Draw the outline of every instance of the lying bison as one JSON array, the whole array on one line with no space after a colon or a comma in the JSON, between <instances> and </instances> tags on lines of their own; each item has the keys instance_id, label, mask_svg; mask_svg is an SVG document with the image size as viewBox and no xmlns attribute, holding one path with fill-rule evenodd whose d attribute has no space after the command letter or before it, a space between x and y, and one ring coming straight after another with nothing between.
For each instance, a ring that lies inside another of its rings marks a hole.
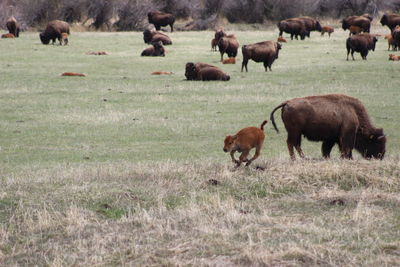
<instances>
[{"instance_id":1,"label":"lying bison","mask_svg":"<svg viewBox=\"0 0 400 267\"><path fill-rule=\"evenodd\" d=\"M146 48L146 49L142 51L141 56L165 56L165 50L163 46L161 41L160 41L152 44L152 47Z\"/></svg>"},{"instance_id":2,"label":"lying bison","mask_svg":"<svg viewBox=\"0 0 400 267\"><path fill-rule=\"evenodd\" d=\"M351 25L352 26L357 26L361 28L363 32L370 32L371 22L372 18L367 14L365 14L361 16L351 16L347 17L342 20L342 26L343 30L349 29Z\"/></svg>"},{"instance_id":3,"label":"lying bison","mask_svg":"<svg viewBox=\"0 0 400 267\"><path fill-rule=\"evenodd\" d=\"M281 48L281 44L277 42L271 41L266 41L248 45L243 45L242 48L243 59L241 71L243 72L243 66L248 72L247 66L249 59L251 59L256 62L263 62L264 64L265 72L269 68L272 72L271 67L272 63L278 58L279 51Z\"/></svg>"},{"instance_id":4,"label":"lying bison","mask_svg":"<svg viewBox=\"0 0 400 267\"><path fill-rule=\"evenodd\" d=\"M165 34L157 31L146 29L143 33L143 39L145 43L149 44L161 41L163 44L164 45L171 45L172 43L171 39Z\"/></svg>"},{"instance_id":5,"label":"lying bison","mask_svg":"<svg viewBox=\"0 0 400 267\"><path fill-rule=\"evenodd\" d=\"M287 141L288 148L291 159L295 160L294 147L303 159L304 155L301 149L301 136L304 135L309 141L322 141L322 153L325 158L329 158L331 150L336 143L338 144L342 158L352 159L352 151L354 147L365 158L371 158L384 159L386 139L382 128L376 128L372 125L366 110L362 103L356 99L345 95L335 94L330 95L312 96L292 99L284 102L275 108L271 113L270 117L275 130L279 132L276 126L273 115L276 110L282 108L282 119L288 134Z\"/></svg>"},{"instance_id":6,"label":"lying bison","mask_svg":"<svg viewBox=\"0 0 400 267\"><path fill-rule=\"evenodd\" d=\"M400 25L400 14L384 14L381 19L380 22L382 25L383 26L387 25L392 32L396 26L399 25Z\"/></svg>"},{"instance_id":7,"label":"lying bison","mask_svg":"<svg viewBox=\"0 0 400 267\"><path fill-rule=\"evenodd\" d=\"M6 22L6 26L9 32L9 33L14 35L14 37L19 37L20 28L19 25L16 20L14 16L11 16Z\"/></svg>"},{"instance_id":8,"label":"lying bison","mask_svg":"<svg viewBox=\"0 0 400 267\"><path fill-rule=\"evenodd\" d=\"M304 40L306 36L309 36L309 32L306 27L304 21L299 19L286 19L288 20L283 20L278 23L279 35L280 36L282 36L283 32L289 33L292 41L294 36L298 41L298 36L300 36L301 40Z\"/></svg>"},{"instance_id":9,"label":"lying bison","mask_svg":"<svg viewBox=\"0 0 400 267\"><path fill-rule=\"evenodd\" d=\"M200 63L187 62L185 68L185 75L188 81L189 80L203 80L201 81L215 80L228 81L230 80L230 76L217 67L209 64L203 63L198 62Z\"/></svg>"},{"instance_id":10,"label":"lying bison","mask_svg":"<svg viewBox=\"0 0 400 267\"><path fill-rule=\"evenodd\" d=\"M41 34L40 32L40 39L42 43L46 45L49 44L50 40L52 40L52 44L54 44L56 39L58 39L60 43L61 46L62 44L62 33L66 33L69 35L70 33L69 24L66 22L58 20L55 20L48 23L46 28L45 29Z\"/></svg>"},{"instance_id":11,"label":"lying bison","mask_svg":"<svg viewBox=\"0 0 400 267\"><path fill-rule=\"evenodd\" d=\"M173 25L175 21L175 19L174 15L168 13L164 13L159 11L148 12L148 21L150 24L154 24L156 30L160 30L161 26L166 26L170 25L171 29L171 32L173 32Z\"/></svg>"},{"instance_id":12,"label":"lying bison","mask_svg":"<svg viewBox=\"0 0 400 267\"><path fill-rule=\"evenodd\" d=\"M354 61L354 52L358 52L361 54L363 61L364 59L365 61L369 51L370 50L374 51L376 45L377 39L375 36L368 33L364 33L362 34L354 35L348 38L346 42L347 54L347 61L348 59L350 51L351 53L352 58Z\"/></svg>"}]
</instances>

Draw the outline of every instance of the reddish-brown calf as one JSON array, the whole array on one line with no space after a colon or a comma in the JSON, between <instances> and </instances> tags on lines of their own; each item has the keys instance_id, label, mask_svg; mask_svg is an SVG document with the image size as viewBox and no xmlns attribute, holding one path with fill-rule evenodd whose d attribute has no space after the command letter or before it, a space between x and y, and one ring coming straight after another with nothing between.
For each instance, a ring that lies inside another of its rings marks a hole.
<instances>
[{"instance_id":1,"label":"reddish-brown calf","mask_svg":"<svg viewBox=\"0 0 400 267\"><path fill-rule=\"evenodd\" d=\"M10 33L5 33L7 34L3 34L2 33L1 38L15 38L14 34Z\"/></svg>"},{"instance_id":2,"label":"reddish-brown calf","mask_svg":"<svg viewBox=\"0 0 400 267\"><path fill-rule=\"evenodd\" d=\"M389 54L389 62L390 60L393 61L400 61L400 56L392 54Z\"/></svg>"},{"instance_id":3,"label":"reddish-brown calf","mask_svg":"<svg viewBox=\"0 0 400 267\"><path fill-rule=\"evenodd\" d=\"M355 35L360 33L364 30L360 27L352 25L351 27L350 25L349 32L350 30L349 36L353 34L354 35Z\"/></svg>"},{"instance_id":4,"label":"reddish-brown calf","mask_svg":"<svg viewBox=\"0 0 400 267\"><path fill-rule=\"evenodd\" d=\"M86 75L81 73L69 72L64 72L66 73L62 73L61 76L76 76L85 77Z\"/></svg>"},{"instance_id":5,"label":"reddish-brown calf","mask_svg":"<svg viewBox=\"0 0 400 267\"><path fill-rule=\"evenodd\" d=\"M236 64L236 61L234 57L229 57L231 58L224 59L222 62L222 64Z\"/></svg>"},{"instance_id":6,"label":"reddish-brown calf","mask_svg":"<svg viewBox=\"0 0 400 267\"><path fill-rule=\"evenodd\" d=\"M277 38L277 42L286 43L287 43L287 41L284 37L280 36Z\"/></svg>"},{"instance_id":7,"label":"reddish-brown calf","mask_svg":"<svg viewBox=\"0 0 400 267\"><path fill-rule=\"evenodd\" d=\"M232 136L226 136L224 141L224 145L223 152L229 152L233 162L235 163L238 168L242 162L247 162L246 166L250 165L252 161L259 157L263 144L265 137L263 126L267 123L267 119L261 124L260 128L254 127L249 127L241 129L238 133ZM249 153L252 148L256 148L256 151L254 155L251 159L247 159ZM240 155L239 160L235 160L234 154L236 151L243 154Z\"/></svg>"},{"instance_id":8,"label":"reddish-brown calf","mask_svg":"<svg viewBox=\"0 0 400 267\"><path fill-rule=\"evenodd\" d=\"M322 36L326 33L328 33L329 38L331 34L332 33L334 32L334 28L330 26L323 26L321 29L321 36Z\"/></svg>"}]
</instances>

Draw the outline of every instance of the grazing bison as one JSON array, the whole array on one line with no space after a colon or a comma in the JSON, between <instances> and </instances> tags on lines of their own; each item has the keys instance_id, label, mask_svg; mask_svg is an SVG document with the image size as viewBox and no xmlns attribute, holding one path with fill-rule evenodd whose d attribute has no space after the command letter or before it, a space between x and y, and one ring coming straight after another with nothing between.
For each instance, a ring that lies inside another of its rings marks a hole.
<instances>
[{"instance_id":1,"label":"grazing bison","mask_svg":"<svg viewBox=\"0 0 400 267\"><path fill-rule=\"evenodd\" d=\"M355 35L348 38L346 42L347 54L347 61L348 59L350 51L351 53L352 58L354 61L354 52L358 52L361 54L363 61L364 59L365 61L369 51L370 50L374 51L377 40L378 39L374 36L368 33L362 33L364 34Z\"/></svg>"},{"instance_id":2,"label":"grazing bison","mask_svg":"<svg viewBox=\"0 0 400 267\"><path fill-rule=\"evenodd\" d=\"M230 152L231 159L236 164L236 168L240 166L242 162L246 162L246 166L249 166L253 161L259 157L264 141L265 137L264 130L264 126L267 122L267 119L261 124L260 128L254 127L250 127L244 128L232 136L226 136L224 141L224 145L223 152ZM251 159L247 159L251 149L256 148L256 151L254 155ZM241 153L239 160L235 159L234 155L235 151Z\"/></svg>"},{"instance_id":3,"label":"grazing bison","mask_svg":"<svg viewBox=\"0 0 400 267\"><path fill-rule=\"evenodd\" d=\"M141 56L165 56L165 50L163 46L161 41L160 41L152 44L152 47L146 48L146 49L142 51Z\"/></svg>"},{"instance_id":4,"label":"grazing bison","mask_svg":"<svg viewBox=\"0 0 400 267\"><path fill-rule=\"evenodd\" d=\"M164 45L171 45L172 43L171 39L165 34L157 31L146 29L143 33L143 38L145 43L150 44L152 43L161 41L163 44Z\"/></svg>"},{"instance_id":5,"label":"grazing bison","mask_svg":"<svg viewBox=\"0 0 400 267\"><path fill-rule=\"evenodd\" d=\"M328 34L330 38L331 33L335 32L334 31L334 28L330 26L323 26L321 30L321 35L322 37L325 33L329 33Z\"/></svg>"},{"instance_id":6,"label":"grazing bison","mask_svg":"<svg viewBox=\"0 0 400 267\"><path fill-rule=\"evenodd\" d=\"M228 81L230 80L230 76L223 72L222 70L215 66L204 63L196 63L188 62L185 67L185 75L188 81L189 80L200 80L204 81L209 80L215 80Z\"/></svg>"},{"instance_id":7,"label":"grazing bison","mask_svg":"<svg viewBox=\"0 0 400 267\"><path fill-rule=\"evenodd\" d=\"M380 21L383 27L384 25L388 26L391 31L398 25L400 25L400 14L384 14L381 19Z\"/></svg>"},{"instance_id":8,"label":"grazing bison","mask_svg":"<svg viewBox=\"0 0 400 267\"><path fill-rule=\"evenodd\" d=\"M301 40L304 40L306 36L309 36L309 32L306 27L304 21L303 21L299 19L286 19L288 20L283 20L278 23L279 35L280 36L282 36L282 33L285 32L291 35L291 40L293 40L293 35L298 41L298 36L300 36Z\"/></svg>"},{"instance_id":9,"label":"grazing bison","mask_svg":"<svg viewBox=\"0 0 400 267\"><path fill-rule=\"evenodd\" d=\"M227 35L225 36L220 38L218 42L218 46L221 56L221 63L223 60L223 54L226 53L230 59L232 56L233 58L236 57L238 48L239 48L239 44L235 36L233 35Z\"/></svg>"},{"instance_id":10,"label":"grazing bison","mask_svg":"<svg viewBox=\"0 0 400 267\"><path fill-rule=\"evenodd\" d=\"M325 158L329 158L331 150L336 143L338 143L342 158L352 159L352 151L354 147L365 158L373 158L384 159L386 139L382 128L376 128L372 125L366 110L362 103L357 99L345 95L335 94L328 95L312 96L292 99L284 102L275 108L271 113L270 118L275 129L278 132L273 115L276 110L282 108L282 119L288 134L287 141L288 148L291 159L295 160L294 147L303 159L304 155L301 149L301 136L304 135L309 141L322 141L322 153Z\"/></svg>"},{"instance_id":11,"label":"grazing bison","mask_svg":"<svg viewBox=\"0 0 400 267\"><path fill-rule=\"evenodd\" d=\"M395 47L398 48L400 47L400 27L399 25L395 27L392 32L393 40Z\"/></svg>"},{"instance_id":12,"label":"grazing bison","mask_svg":"<svg viewBox=\"0 0 400 267\"><path fill-rule=\"evenodd\" d=\"M14 37L19 37L20 28L19 25L16 20L14 16L11 16L6 22L6 26L9 32L9 33L14 35Z\"/></svg>"},{"instance_id":13,"label":"grazing bison","mask_svg":"<svg viewBox=\"0 0 400 267\"><path fill-rule=\"evenodd\" d=\"M147 14L149 23L154 25L157 31L160 30L161 26L166 26L170 25L171 29L171 32L173 32L173 25L175 21L175 16L171 14L158 11L152 11L154 12L150 12Z\"/></svg>"},{"instance_id":14,"label":"grazing bison","mask_svg":"<svg viewBox=\"0 0 400 267\"><path fill-rule=\"evenodd\" d=\"M278 58L279 52L281 48L281 44L277 42L271 41L266 41L248 45L243 45L242 48L243 60L241 70L243 73L243 66L248 72L247 66L249 59L251 59L256 62L263 62L264 64L265 72L269 68L272 72L271 67L272 63Z\"/></svg>"},{"instance_id":15,"label":"grazing bison","mask_svg":"<svg viewBox=\"0 0 400 267\"><path fill-rule=\"evenodd\" d=\"M347 17L342 20L342 26L343 30L349 29L351 25L356 26L357 26L361 28L363 32L370 32L371 20L368 14L365 14L361 16L351 16Z\"/></svg>"},{"instance_id":16,"label":"grazing bison","mask_svg":"<svg viewBox=\"0 0 400 267\"><path fill-rule=\"evenodd\" d=\"M48 23L46 29L41 33L40 34L40 39L42 43L46 45L49 44L50 40L52 40L52 44L54 44L56 39L58 39L60 43L61 46L62 44L62 33L66 33L69 35L70 33L69 24L66 22L58 20L55 20Z\"/></svg>"},{"instance_id":17,"label":"grazing bison","mask_svg":"<svg viewBox=\"0 0 400 267\"><path fill-rule=\"evenodd\" d=\"M10 33L5 33L7 34L3 34L2 33L1 38L15 38L14 34Z\"/></svg>"}]
</instances>

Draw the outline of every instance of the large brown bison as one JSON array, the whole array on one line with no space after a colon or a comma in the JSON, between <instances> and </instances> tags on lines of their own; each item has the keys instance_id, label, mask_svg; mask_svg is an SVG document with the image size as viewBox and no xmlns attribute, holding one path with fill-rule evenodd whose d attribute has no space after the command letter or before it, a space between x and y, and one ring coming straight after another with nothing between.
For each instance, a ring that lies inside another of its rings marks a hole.
<instances>
[{"instance_id":1,"label":"large brown bison","mask_svg":"<svg viewBox=\"0 0 400 267\"><path fill-rule=\"evenodd\" d=\"M392 32L396 26L399 25L400 25L400 14L384 14L381 19L380 22L382 25L382 26L386 26L385 25L389 27Z\"/></svg>"},{"instance_id":2,"label":"large brown bison","mask_svg":"<svg viewBox=\"0 0 400 267\"><path fill-rule=\"evenodd\" d=\"M15 37L19 37L20 28L18 23L14 16L11 16L6 22L6 26L9 32L10 33L14 35Z\"/></svg>"},{"instance_id":3,"label":"large brown bison","mask_svg":"<svg viewBox=\"0 0 400 267\"><path fill-rule=\"evenodd\" d=\"M55 21L50 21L45 29L41 34L40 32L40 39L42 43L46 45L49 44L50 40L52 40L52 44L54 44L56 39L58 39L60 43L61 46L62 44L62 33L66 33L69 35L70 33L69 24L66 22L58 20L53 20Z\"/></svg>"},{"instance_id":4,"label":"large brown bison","mask_svg":"<svg viewBox=\"0 0 400 267\"><path fill-rule=\"evenodd\" d=\"M312 31L316 31L321 32L322 28L321 25L318 20L314 19L314 18L306 16L301 17L297 18L301 20L304 22L306 29L308 33L307 36L310 37L310 32Z\"/></svg>"},{"instance_id":5,"label":"large brown bison","mask_svg":"<svg viewBox=\"0 0 400 267\"><path fill-rule=\"evenodd\" d=\"M165 34L157 31L146 29L143 33L143 39L145 43L150 44L152 43L161 41L163 44L164 45L171 45L172 43L171 39Z\"/></svg>"},{"instance_id":6,"label":"large brown bison","mask_svg":"<svg viewBox=\"0 0 400 267\"><path fill-rule=\"evenodd\" d=\"M351 16L347 17L342 20L342 26L343 30L349 29L351 25L352 26L357 26L361 28L363 32L370 32L371 23L372 17L371 17L367 14L365 14L361 16Z\"/></svg>"},{"instance_id":7,"label":"large brown bison","mask_svg":"<svg viewBox=\"0 0 400 267\"><path fill-rule=\"evenodd\" d=\"M265 70L266 72L269 68L272 72L271 67L272 63L278 58L279 51L282 47L280 43L272 41L265 41L257 43L248 45L243 45L242 48L243 60L241 70L243 73L243 66L248 72L247 66L249 59L251 59L256 62L263 62Z\"/></svg>"},{"instance_id":8,"label":"large brown bison","mask_svg":"<svg viewBox=\"0 0 400 267\"><path fill-rule=\"evenodd\" d=\"M215 39L217 43L221 57L221 63L223 60L223 54L225 53L230 57L236 57L238 48L239 48L239 43L236 38L235 35L231 34L232 35L228 35L222 30L217 30L215 34Z\"/></svg>"},{"instance_id":9,"label":"large brown bison","mask_svg":"<svg viewBox=\"0 0 400 267\"><path fill-rule=\"evenodd\" d=\"M392 47L396 48L400 48L400 26L398 26L400 25L396 26L393 30L392 34L394 46Z\"/></svg>"},{"instance_id":10,"label":"large brown bison","mask_svg":"<svg viewBox=\"0 0 400 267\"><path fill-rule=\"evenodd\" d=\"M147 48L146 49L142 51L141 56L165 56L165 50L163 46L161 41L153 43L151 47Z\"/></svg>"},{"instance_id":11,"label":"large brown bison","mask_svg":"<svg viewBox=\"0 0 400 267\"><path fill-rule=\"evenodd\" d=\"M171 32L173 32L173 25L175 21L175 16L171 14L158 11L148 12L148 20L150 24L154 24L156 30L160 30L161 26L166 26L170 25L171 29Z\"/></svg>"},{"instance_id":12,"label":"large brown bison","mask_svg":"<svg viewBox=\"0 0 400 267\"><path fill-rule=\"evenodd\" d=\"M275 108L271 113L270 117L275 130L279 132L276 126L273 115L276 110L282 108L282 119L288 134L287 139L287 145L291 159L295 160L294 147L300 156L304 157L301 147L301 136L304 135L309 141L322 141L322 153L325 158L329 158L333 146L337 143L339 146L341 157L351 159L353 147L365 158L371 158L384 159L386 139L382 128L376 128L372 125L366 110L362 103L357 99L345 95L335 94L328 95L312 96L292 99L284 102Z\"/></svg>"},{"instance_id":13,"label":"large brown bison","mask_svg":"<svg viewBox=\"0 0 400 267\"><path fill-rule=\"evenodd\" d=\"M306 36L309 36L309 33L303 20L297 19L286 19L288 20L283 20L278 23L279 35L280 36L282 36L283 32L290 34L291 38L292 41L294 36L298 41L298 36L300 36L301 40L304 40Z\"/></svg>"},{"instance_id":14,"label":"large brown bison","mask_svg":"<svg viewBox=\"0 0 400 267\"><path fill-rule=\"evenodd\" d=\"M359 52L361 55L363 60L366 60L369 50L375 51L376 42L378 41L376 37L375 36L368 33L364 33L362 34L354 35L348 38L346 42L347 54L347 61L348 59L350 51L351 53L352 58L354 61L354 52Z\"/></svg>"},{"instance_id":15,"label":"large brown bison","mask_svg":"<svg viewBox=\"0 0 400 267\"><path fill-rule=\"evenodd\" d=\"M212 80L230 81L230 76L228 75L219 68L215 66L209 64L198 62L200 63L187 62L185 68L185 75L188 81L189 80L201 80L203 81Z\"/></svg>"}]
</instances>

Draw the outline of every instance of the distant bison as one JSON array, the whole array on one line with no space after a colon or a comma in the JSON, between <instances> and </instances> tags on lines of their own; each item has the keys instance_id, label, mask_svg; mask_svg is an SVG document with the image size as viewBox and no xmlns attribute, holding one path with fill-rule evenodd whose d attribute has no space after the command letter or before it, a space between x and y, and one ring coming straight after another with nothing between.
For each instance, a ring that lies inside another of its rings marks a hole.
<instances>
[{"instance_id":1,"label":"distant bison","mask_svg":"<svg viewBox=\"0 0 400 267\"><path fill-rule=\"evenodd\" d=\"M400 48L400 27L399 25L395 27L392 32L393 39L394 45L396 48Z\"/></svg>"},{"instance_id":2,"label":"distant bison","mask_svg":"<svg viewBox=\"0 0 400 267\"><path fill-rule=\"evenodd\" d=\"M16 20L14 16L11 16L6 22L6 26L9 32L9 33L14 35L14 37L19 37L20 27Z\"/></svg>"},{"instance_id":3,"label":"distant bison","mask_svg":"<svg viewBox=\"0 0 400 267\"><path fill-rule=\"evenodd\" d=\"M321 36L322 36L326 33L328 33L329 38L330 36L334 31L334 28L330 26L323 26L321 30Z\"/></svg>"},{"instance_id":4,"label":"distant bison","mask_svg":"<svg viewBox=\"0 0 400 267\"><path fill-rule=\"evenodd\" d=\"M241 71L243 72L243 69L245 66L246 72L248 71L247 66L249 59L251 59L256 62L263 62L264 64L265 72L269 68L272 72L271 67L272 63L278 58L279 52L281 48L281 44L277 42L271 41L266 41L248 45L243 45L242 48L243 59Z\"/></svg>"},{"instance_id":5,"label":"distant bison","mask_svg":"<svg viewBox=\"0 0 400 267\"><path fill-rule=\"evenodd\" d=\"M211 51L217 51L216 48L218 43L218 39L217 41L215 38L211 40Z\"/></svg>"},{"instance_id":6,"label":"distant bison","mask_svg":"<svg viewBox=\"0 0 400 267\"><path fill-rule=\"evenodd\" d=\"M223 60L223 54L226 53L230 59L232 56L233 58L237 56L237 51L239 47L239 43L236 38L233 34L229 35L227 35L222 31L220 31L215 34L215 39L218 40L218 46L221 57L221 63Z\"/></svg>"},{"instance_id":7,"label":"distant bison","mask_svg":"<svg viewBox=\"0 0 400 267\"><path fill-rule=\"evenodd\" d=\"M7 34L3 34L2 33L1 38L15 38L14 34L10 33L5 33Z\"/></svg>"},{"instance_id":8,"label":"distant bison","mask_svg":"<svg viewBox=\"0 0 400 267\"><path fill-rule=\"evenodd\" d=\"M376 46L377 38L374 36L368 33L362 33L364 34L355 35L348 38L346 42L347 54L347 61L348 59L350 51L351 53L352 58L354 61L354 52L358 52L361 54L363 61L364 59L365 61L369 51L370 50L374 51Z\"/></svg>"},{"instance_id":9,"label":"distant bison","mask_svg":"<svg viewBox=\"0 0 400 267\"><path fill-rule=\"evenodd\" d=\"M308 33L307 36L310 37L310 32L313 31L317 31L321 32L322 30L322 28L318 20L315 19L311 17L305 16L297 18L294 19L299 19L303 21L305 25L306 29Z\"/></svg>"},{"instance_id":10,"label":"distant bison","mask_svg":"<svg viewBox=\"0 0 400 267\"><path fill-rule=\"evenodd\" d=\"M66 33L69 35L70 33L69 24L66 22L58 20L55 20L48 23L46 28L45 29L41 34L40 32L40 39L42 43L46 45L49 44L50 40L52 40L52 44L54 44L56 39L58 39L60 43L61 46L62 44L62 33Z\"/></svg>"},{"instance_id":11,"label":"distant bison","mask_svg":"<svg viewBox=\"0 0 400 267\"><path fill-rule=\"evenodd\" d=\"M277 38L277 42L286 43L287 43L287 41L284 37L280 36Z\"/></svg>"},{"instance_id":12,"label":"distant bison","mask_svg":"<svg viewBox=\"0 0 400 267\"><path fill-rule=\"evenodd\" d=\"M389 61L399 61L400 60L400 56L392 54L389 54Z\"/></svg>"},{"instance_id":13,"label":"distant bison","mask_svg":"<svg viewBox=\"0 0 400 267\"><path fill-rule=\"evenodd\" d=\"M188 81L189 80L201 80L203 81L212 80L230 81L230 76L217 67L209 64L203 63L198 63L188 62L185 67L185 75Z\"/></svg>"},{"instance_id":14,"label":"distant bison","mask_svg":"<svg viewBox=\"0 0 400 267\"><path fill-rule=\"evenodd\" d=\"M143 33L143 39L145 43L150 44L152 43L161 41L163 44L164 45L171 45L172 43L171 39L165 34L157 31L146 29Z\"/></svg>"},{"instance_id":15,"label":"distant bison","mask_svg":"<svg viewBox=\"0 0 400 267\"><path fill-rule=\"evenodd\" d=\"M395 41L392 35L393 34L389 34L384 37L384 38L388 40L388 51L389 51L391 47L393 51L397 50L397 46Z\"/></svg>"},{"instance_id":16,"label":"distant bison","mask_svg":"<svg viewBox=\"0 0 400 267\"><path fill-rule=\"evenodd\" d=\"M65 72L60 75L62 76L72 76L85 77L86 75L81 73L69 72Z\"/></svg>"},{"instance_id":17,"label":"distant bison","mask_svg":"<svg viewBox=\"0 0 400 267\"><path fill-rule=\"evenodd\" d=\"M163 46L161 41L160 41L152 44L152 47L146 48L141 54L141 56L165 56L165 50Z\"/></svg>"},{"instance_id":18,"label":"distant bison","mask_svg":"<svg viewBox=\"0 0 400 267\"><path fill-rule=\"evenodd\" d=\"M361 28L363 32L370 32L371 23L372 17L371 17L367 14L365 14L361 16L351 16L347 17L342 20L342 26L343 30L349 29L351 25L352 26L357 26Z\"/></svg>"},{"instance_id":19,"label":"distant bison","mask_svg":"<svg viewBox=\"0 0 400 267\"><path fill-rule=\"evenodd\" d=\"M400 14L384 14L381 19L380 21L383 27L384 25L388 26L391 31L398 25L400 25Z\"/></svg>"},{"instance_id":20,"label":"distant bison","mask_svg":"<svg viewBox=\"0 0 400 267\"><path fill-rule=\"evenodd\" d=\"M170 25L171 29L171 32L173 32L173 25L175 21L175 16L171 14L158 11L152 11L154 12L150 12L147 14L149 23L154 25L156 29L156 30L160 30L161 26L166 26Z\"/></svg>"},{"instance_id":21,"label":"distant bison","mask_svg":"<svg viewBox=\"0 0 400 267\"><path fill-rule=\"evenodd\" d=\"M309 33L303 20L297 19L286 19L288 20L283 20L278 23L279 35L280 36L282 36L283 32L289 33L292 41L294 36L297 40L299 35L302 41L303 40L304 40L306 36L309 36Z\"/></svg>"},{"instance_id":22,"label":"distant bison","mask_svg":"<svg viewBox=\"0 0 400 267\"><path fill-rule=\"evenodd\" d=\"M273 115L276 110L282 108L282 119L288 134L287 139L287 145L291 159L295 160L294 147L301 157L305 157L301 147L301 139L302 135L311 141L322 141L322 153L325 158L329 158L333 146L337 143L339 146L341 157L351 159L353 147L365 158L372 158L383 159L385 152L386 139L382 128L377 128L373 127L366 110L362 103L357 99L345 95L335 94L330 95L312 96L292 99L284 102L275 108L271 113L270 118L275 129L278 132Z\"/></svg>"}]
</instances>

